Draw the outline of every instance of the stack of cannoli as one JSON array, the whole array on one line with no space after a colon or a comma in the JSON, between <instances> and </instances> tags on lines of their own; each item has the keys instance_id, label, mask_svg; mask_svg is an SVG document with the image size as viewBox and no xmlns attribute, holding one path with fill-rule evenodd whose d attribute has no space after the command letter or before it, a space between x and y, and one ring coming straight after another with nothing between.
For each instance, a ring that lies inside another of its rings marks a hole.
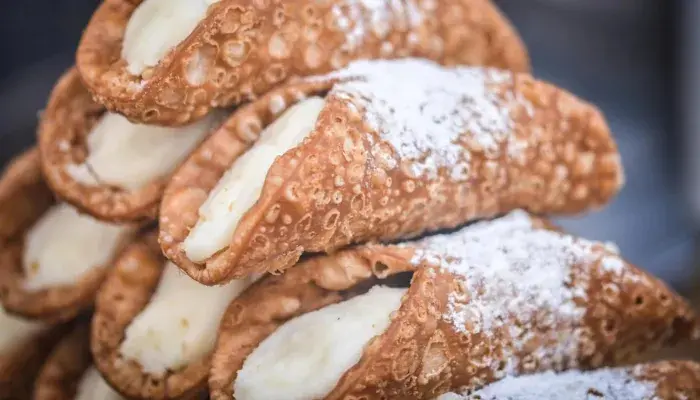
<instances>
[{"instance_id":1,"label":"stack of cannoli","mask_svg":"<svg viewBox=\"0 0 700 400\"><path fill-rule=\"evenodd\" d=\"M57 83L42 115L35 146L8 164L0 181L0 399L255 399L278 400L355 399L700 399L700 365L682 360L633 365L649 351L700 338L700 322L687 302L655 278L625 260L614 245L570 236L546 217L581 214L607 205L625 182L617 146L601 111L574 95L530 75L527 51L512 26L489 0L292 0L104 0L85 29L74 66Z\"/></svg>"}]
</instances>

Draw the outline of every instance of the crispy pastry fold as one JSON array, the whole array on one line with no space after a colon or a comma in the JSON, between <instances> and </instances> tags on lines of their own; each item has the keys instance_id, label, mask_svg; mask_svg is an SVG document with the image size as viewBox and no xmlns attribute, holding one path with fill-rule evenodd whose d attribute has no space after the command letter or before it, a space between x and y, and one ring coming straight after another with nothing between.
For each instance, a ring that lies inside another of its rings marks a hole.
<instances>
[{"instance_id":1,"label":"crispy pastry fold","mask_svg":"<svg viewBox=\"0 0 700 400\"><path fill-rule=\"evenodd\" d=\"M42 166L48 185L63 200L98 219L111 222L140 222L155 220L162 193L169 178L168 168L159 168L163 174L156 174L148 168L142 169L138 181L143 181L129 188L104 179L90 162L91 151L98 153L97 157L110 159L107 165L120 163L109 170L110 178L125 181L134 181L134 167L130 167L129 162L142 166L148 157L153 157L149 162L169 166L173 169L182 158L181 149L194 148L204 134L211 130L209 126L217 126L218 115L198 124L167 132L166 129L134 125L106 111L103 106L95 102L84 86L76 69L72 68L63 75L54 88L42 117L38 135ZM134 155L124 154L130 147L105 149L108 145L123 145L124 140L136 140L135 135L152 136L144 139L139 148L130 148ZM178 152L165 158L148 146L166 146L170 144L177 147L165 147ZM114 135L119 138L111 141L104 135ZM172 136L172 143L165 142L168 134ZM114 172L121 169L127 171L122 173ZM92 139L91 135L102 135ZM102 163L101 168L108 168Z\"/></svg>"},{"instance_id":2,"label":"crispy pastry fold","mask_svg":"<svg viewBox=\"0 0 700 400\"><path fill-rule=\"evenodd\" d=\"M0 299L7 310L30 319L39 319L50 322L67 321L92 305L96 293L106 274L106 265L93 265L77 276L75 282L56 284L45 284L40 287L28 287L29 274L24 266L24 254L28 245L27 233L48 213L61 205L55 204L52 193L42 177L38 149L32 148L12 161L0 178L0 214L2 218L0 242ZM115 254L127 240L121 239L116 242ZM35 273L42 267L52 268L51 264L42 266L36 264L36 270L32 267L31 272ZM78 216L64 207L61 212ZM75 235L75 231L68 231L68 235ZM132 231L136 227L128 227L128 232ZM70 230L71 226L63 227ZM60 231L53 234L60 235ZM61 274L57 272L54 277Z\"/></svg>"},{"instance_id":3,"label":"crispy pastry fold","mask_svg":"<svg viewBox=\"0 0 700 400\"><path fill-rule=\"evenodd\" d=\"M163 274L166 261L160 251L155 234L146 234L129 245L116 261L114 266L98 294L92 328L91 339L93 356L97 367L111 384L128 398L141 399L196 399L205 397L210 363L210 355L198 360L182 368L167 371L163 376L149 373L135 360L124 357L120 352L120 347L126 337L127 329L147 306L158 286Z\"/></svg>"},{"instance_id":4,"label":"crispy pastry fold","mask_svg":"<svg viewBox=\"0 0 700 400\"><path fill-rule=\"evenodd\" d=\"M635 365L630 367L598 370L590 372L573 371L557 374L550 372L515 378L508 378L490 385L469 395L446 394L436 400L523 400L536 398L542 400L568 399L573 400L588 400L592 398L603 400L625 399L644 400L671 400L700 398L700 364L689 361L662 361L653 363Z\"/></svg>"},{"instance_id":5,"label":"crispy pastry fold","mask_svg":"<svg viewBox=\"0 0 700 400\"><path fill-rule=\"evenodd\" d=\"M619 154L603 115L595 108L563 90L525 75L484 68L443 68L429 61L414 60L357 62L340 72L285 85L239 110L183 163L166 189L161 207L159 239L165 255L193 278L208 285L258 272L282 270L293 265L304 252L332 251L352 243L412 237L423 232L455 227L471 220L493 216L518 208L545 214L574 214L604 205L619 191L624 179ZM275 159L268 171L257 202L242 215L226 245L204 260L192 260L187 252L186 241L202 219L200 210L229 169L235 166L263 129L302 98L326 94L325 102L314 127L303 142Z\"/></svg>"},{"instance_id":6,"label":"crispy pastry fold","mask_svg":"<svg viewBox=\"0 0 700 400\"><path fill-rule=\"evenodd\" d=\"M383 278L416 268L409 288L386 330L368 342L359 361L342 375L326 399L373 398L430 399L447 392L479 387L504 377L550 370L586 369L619 364L650 348L699 336L697 320L687 303L658 280L626 262L603 244L576 238L550 229L545 221L516 212L497 220L479 223L454 233L396 245L366 245L311 259L279 276L271 276L259 282L231 304L221 326L210 377L212 399L231 398L238 372L260 344L290 319L354 296L359 284L381 283ZM324 371L324 365L317 365L315 371Z\"/></svg>"},{"instance_id":7,"label":"crispy pastry fold","mask_svg":"<svg viewBox=\"0 0 700 400\"><path fill-rule=\"evenodd\" d=\"M34 385L34 400L72 400L76 398L81 379L91 365L89 329L89 323L83 322L76 325L71 332L63 337L53 350L43 365Z\"/></svg>"},{"instance_id":8,"label":"crispy pastry fold","mask_svg":"<svg viewBox=\"0 0 700 400\"><path fill-rule=\"evenodd\" d=\"M490 0L470 0L363 2L344 0L317 1L295 0L291 1L225 0L215 2L189 35L154 65L135 75L123 55L128 22L139 6L148 7L158 1L105 0L96 11L84 33L77 54L77 65L86 84L99 102L137 122L164 125L181 125L203 117L211 108L235 105L263 94L289 77L325 73L342 67L352 60L374 58L424 57L448 64L486 65L526 72L529 68L528 52L511 25Z\"/></svg>"}]
</instances>

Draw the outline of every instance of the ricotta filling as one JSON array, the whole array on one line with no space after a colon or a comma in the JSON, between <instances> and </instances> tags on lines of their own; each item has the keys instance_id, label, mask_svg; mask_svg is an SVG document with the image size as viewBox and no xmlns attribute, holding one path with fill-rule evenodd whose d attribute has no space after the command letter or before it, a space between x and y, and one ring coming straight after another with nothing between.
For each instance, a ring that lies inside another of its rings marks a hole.
<instances>
[{"instance_id":1,"label":"ricotta filling","mask_svg":"<svg viewBox=\"0 0 700 400\"><path fill-rule=\"evenodd\" d=\"M127 63L127 71L134 75L141 75L147 68L154 67L173 49L193 32L197 26L206 16L209 6L220 0L145 0L136 8L127 24L122 47L122 57Z\"/></svg>"},{"instance_id":2,"label":"ricotta filling","mask_svg":"<svg viewBox=\"0 0 700 400\"><path fill-rule=\"evenodd\" d=\"M118 114L108 112L99 121L87 137L88 156L82 164L71 164L67 166L67 171L73 179L87 185L107 184L134 191L140 189L154 180L169 175L187 156L207 134L213 130L222 117L219 113L212 113L196 123L183 127L174 128L135 124Z\"/></svg>"},{"instance_id":3,"label":"ricotta filling","mask_svg":"<svg viewBox=\"0 0 700 400\"><path fill-rule=\"evenodd\" d=\"M114 256L122 240L134 230L129 225L117 225L99 221L85 214L81 214L74 208L66 204L58 204L47 211L32 227L27 233L25 238L23 258L23 268L25 275L24 285L26 290L39 290L57 286L74 284L85 274L93 268L107 266Z\"/></svg>"},{"instance_id":4,"label":"ricotta filling","mask_svg":"<svg viewBox=\"0 0 700 400\"><path fill-rule=\"evenodd\" d=\"M104 400L123 400L123 397L113 389L108 384L102 377L95 367L90 367L85 373L78 386L76 396L76 400L93 400L97 399Z\"/></svg>"},{"instance_id":5,"label":"ricotta filling","mask_svg":"<svg viewBox=\"0 0 700 400\"><path fill-rule=\"evenodd\" d=\"M367 293L298 317L287 322L261 343L246 360L233 385L234 397L239 400L275 399L302 400L325 398L332 390L344 373L359 361L366 345L373 338L383 333L390 325L392 313L399 309L405 289L376 286Z\"/></svg>"},{"instance_id":6,"label":"ricotta filling","mask_svg":"<svg viewBox=\"0 0 700 400\"><path fill-rule=\"evenodd\" d=\"M137 361L143 368L145 372L158 376L170 370L175 370L201 359L213 350L220 320L229 304L234 299L259 277L233 281L223 286L209 287L196 282L183 273L173 264L168 261L158 286L149 303L127 328L125 338L120 347L120 353L125 358Z\"/></svg>"},{"instance_id":7,"label":"ricotta filling","mask_svg":"<svg viewBox=\"0 0 700 400\"><path fill-rule=\"evenodd\" d=\"M202 262L227 246L230 241L241 218L256 202L260 196L268 171L277 157L297 146L312 132L325 102L323 98L313 97L300 102L289 109L278 119L261 133L260 137L252 147L233 163L199 209L199 219L183 243L184 250L188 258L195 262Z\"/></svg>"},{"instance_id":8,"label":"ricotta filling","mask_svg":"<svg viewBox=\"0 0 700 400\"><path fill-rule=\"evenodd\" d=\"M6 312L4 308L0 305L0 357L15 349L21 342L37 334L46 329L46 325L39 322L26 320L22 318L11 315Z\"/></svg>"}]
</instances>

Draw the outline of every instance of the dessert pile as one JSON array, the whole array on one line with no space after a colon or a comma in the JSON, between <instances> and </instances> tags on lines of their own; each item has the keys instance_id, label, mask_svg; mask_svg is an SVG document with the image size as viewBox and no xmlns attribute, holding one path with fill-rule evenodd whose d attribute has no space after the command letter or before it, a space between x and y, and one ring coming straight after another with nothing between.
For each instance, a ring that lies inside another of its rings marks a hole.
<instances>
[{"instance_id":1,"label":"dessert pile","mask_svg":"<svg viewBox=\"0 0 700 400\"><path fill-rule=\"evenodd\" d=\"M86 27L73 66L57 82L39 122L36 145L11 161L0 178L0 399L218 399L263 400L372 399L608 399L700 399L700 364L676 360L636 364L646 352L700 338L700 323L688 303L659 280L625 260L615 245L578 237L561 230L546 217L588 213L607 205L623 187L624 175L617 146L601 110L565 90L531 76L527 51L513 27L490 0L104 0Z\"/></svg>"}]
</instances>

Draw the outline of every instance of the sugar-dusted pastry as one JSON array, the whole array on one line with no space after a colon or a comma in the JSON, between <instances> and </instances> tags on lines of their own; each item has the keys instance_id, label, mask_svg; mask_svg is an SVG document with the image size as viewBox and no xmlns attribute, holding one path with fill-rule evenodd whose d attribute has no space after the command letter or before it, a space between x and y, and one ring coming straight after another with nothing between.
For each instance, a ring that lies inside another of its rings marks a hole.
<instances>
[{"instance_id":1,"label":"sugar-dusted pastry","mask_svg":"<svg viewBox=\"0 0 700 400\"><path fill-rule=\"evenodd\" d=\"M411 59L392 61L361 61L331 75L311 78L281 87L235 112L222 129L211 135L180 167L166 189L160 215L160 241L165 255L195 279L210 285L258 272L282 270L293 265L303 252L331 251L349 244L373 240L396 240L521 208L551 214L574 214L605 204L619 189L624 181L619 154L603 116L596 108L558 88L525 75L475 67L445 68L426 60Z\"/></svg>"},{"instance_id":2,"label":"sugar-dusted pastry","mask_svg":"<svg viewBox=\"0 0 700 400\"><path fill-rule=\"evenodd\" d=\"M219 111L211 113L196 123L178 128L167 128L133 124L121 115L105 112L104 108L93 101L89 93L84 87L76 70L71 68L59 81L55 87L42 117L38 136L43 170L49 185L63 199L83 211L101 220L130 222L155 219L162 192L169 176L175 168L204 137L219 125L224 114Z\"/></svg>"},{"instance_id":3,"label":"sugar-dusted pastry","mask_svg":"<svg viewBox=\"0 0 700 400\"><path fill-rule=\"evenodd\" d=\"M238 400L283 398L287 400L359 398L430 399L447 392L480 387L503 377L550 370L585 369L620 363L649 348L699 336L698 322L687 303L656 279L626 262L607 246L544 228L545 222L518 210L497 220L477 223L456 232L393 245L367 245L308 260L280 275L262 279L231 304L224 317L212 363L210 387L213 400L234 397ZM409 288L383 286L383 278L415 269Z\"/></svg>"},{"instance_id":4,"label":"sugar-dusted pastry","mask_svg":"<svg viewBox=\"0 0 700 400\"><path fill-rule=\"evenodd\" d=\"M124 398L113 390L92 365L90 351L89 324L84 322L77 325L72 332L65 336L52 351L50 355L42 367L34 385L33 400L120 400Z\"/></svg>"},{"instance_id":5,"label":"sugar-dusted pastry","mask_svg":"<svg viewBox=\"0 0 700 400\"><path fill-rule=\"evenodd\" d=\"M0 299L7 310L29 318L53 321L70 319L92 304L96 292L106 273L106 267L135 230L133 225L117 225L101 222L79 212L65 203L54 203L49 189L42 178L38 150L34 148L16 158L0 177L0 215L2 219L0 231Z\"/></svg>"},{"instance_id":6,"label":"sugar-dusted pastry","mask_svg":"<svg viewBox=\"0 0 700 400\"><path fill-rule=\"evenodd\" d=\"M357 59L417 57L432 59L445 64L486 65L525 72L530 68L527 51L514 29L490 0L402 0L380 1L338 0L311 1L305 0L140 0L105 0L95 13L85 31L77 53L77 66L87 86L99 102L137 122L162 125L183 125L203 117L214 107L235 105L263 94L290 77L307 76L336 70Z\"/></svg>"},{"instance_id":7,"label":"sugar-dusted pastry","mask_svg":"<svg viewBox=\"0 0 700 400\"><path fill-rule=\"evenodd\" d=\"M589 372L574 370L561 373L548 372L519 377L508 377L470 394L463 395L452 393L441 395L436 400L599 400L675 400L700 398L700 364L689 361L663 361L620 368L606 368Z\"/></svg>"},{"instance_id":8,"label":"sugar-dusted pastry","mask_svg":"<svg viewBox=\"0 0 700 400\"><path fill-rule=\"evenodd\" d=\"M117 390L130 398L147 399L178 399L206 392L210 361L220 320L229 303L253 282L254 278L230 282L223 286L209 287L194 281L163 257L154 234L145 236L129 246L119 258L100 291L97 299L91 339L93 355L98 368Z\"/></svg>"},{"instance_id":9,"label":"sugar-dusted pastry","mask_svg":"<svg viewBox=\"0 0 700 400\"><path fill-rule=\"evenodd\" d=\"M44 360L65 328L61 326L57 327L45 323L27 320L8 313L0 304L0 399L6 400L29 399L31 394L34 380Z\"/></svg>"}]
</instances>

